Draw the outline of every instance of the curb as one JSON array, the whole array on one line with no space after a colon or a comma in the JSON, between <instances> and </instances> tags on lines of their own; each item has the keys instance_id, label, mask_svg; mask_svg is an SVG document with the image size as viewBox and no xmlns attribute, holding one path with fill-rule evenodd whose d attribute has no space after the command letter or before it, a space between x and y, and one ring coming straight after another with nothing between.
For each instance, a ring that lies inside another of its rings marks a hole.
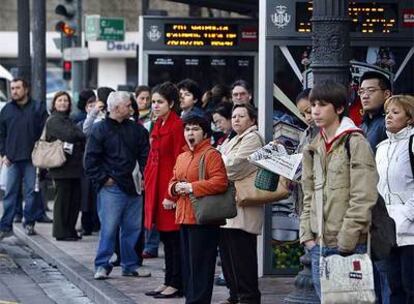
<instances>
[{"instance_id":1,"label":"curb","mask_svg":"<svg viewBox=\"0 0 414 304\"><path fill-rule=\"evenodd\" d=\"M54 265L74 284L85 293L88 298L96 303L103 304L135 304L136 302L105 281L100 281L94 280L91 271L46 239L40 235L27 236L20 225L14 225L13 230L16 237L22 241L33 250L37 254L50 264Z\"/></svg>"}]
</instances>

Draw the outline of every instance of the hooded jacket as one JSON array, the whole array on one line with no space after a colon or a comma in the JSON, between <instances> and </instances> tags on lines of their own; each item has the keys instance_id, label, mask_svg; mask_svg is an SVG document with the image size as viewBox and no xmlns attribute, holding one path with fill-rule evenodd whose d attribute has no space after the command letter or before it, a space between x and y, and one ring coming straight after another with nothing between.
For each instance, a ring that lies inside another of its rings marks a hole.
<instances>
[{"instance_id":1,"label":"hooded jacket","mask_svg":"<svg viewBox=\"0 0 414 304\"><path fill-rule=\"evenodd\" d=\"M323 131L304 149L303 154L302 185L304 193L304 201L300 224L300 239L301 243L311 240L318 240L318 231L317 204L315 200L315 190L314 161L321 160L323 178L323 189L324 247L334 247L338 246L339 250L346 252L352 252L357 244L366 242L367 234L371 221L371 209L375 205L377 198L376 186L378 179L373 153L368 142L364 137L361 130L355 126L351 119L344 116L332 142L328 142ZM350 159L346 150L345 143L349 135L350 153ZM326 146L330 146L330 150L326 151Z\"/></svg>"},{"instance_id":2,"label":"hooded jacket","mask_svg":"<svg viewBox=\"0 0 414 304\"><path fill-rule=\"evenodd\" d=\"M395 220L396 227L397 246L414 245L414 180L409 158L409 148L413 150L413 147L409 147L409 137L414 134L414 129L411 127L407 127L394 134L387 131L388 138L379 144L377 148L376 161L378 169L379 175L378 191L384 199L389 215Z\"/></svg>"}]
</instances>

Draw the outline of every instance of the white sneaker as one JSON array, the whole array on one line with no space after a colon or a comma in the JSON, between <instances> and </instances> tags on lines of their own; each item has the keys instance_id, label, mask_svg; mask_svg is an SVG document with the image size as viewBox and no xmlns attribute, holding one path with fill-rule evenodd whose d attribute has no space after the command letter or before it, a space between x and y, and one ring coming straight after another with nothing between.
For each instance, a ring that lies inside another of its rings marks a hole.
<instances>
[{"instance_id":1,"label":"white sneaker","mask_svg":"<svg viewBox=\"0 0 414 304\"><path fill-rule=\"evenodd\" d=\"M106 269L102 267L98 267L97 271L95 272L94 279L97 280L104 280L108 278L108 274L109 274L107 270Z\"/></svg>"}]
</instances>

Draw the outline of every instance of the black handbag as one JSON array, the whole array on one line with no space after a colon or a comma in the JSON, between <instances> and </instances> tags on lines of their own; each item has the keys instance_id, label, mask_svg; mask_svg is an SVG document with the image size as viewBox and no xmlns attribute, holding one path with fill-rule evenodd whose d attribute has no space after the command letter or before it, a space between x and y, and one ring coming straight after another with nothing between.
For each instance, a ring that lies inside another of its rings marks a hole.
<instances>
[{"instance_id":1,"label":"black handbag","mask_svg":"<svg viewBox=\"0 0 414 304\"><path fill-rule=\"evenodd\" d=\"M223 193L212 195L208 195L200 197L196 197L191 193L189 197L193 207L197 223L198 224L216 224L222 222L226 219L233 218L237 215L237 210L236 206L235 195L236 191L233 183L230 181L227 190ZM205 156L208 151L201 156L199 163L199 180L205 180Z\"/></svg>"}]
</instances>

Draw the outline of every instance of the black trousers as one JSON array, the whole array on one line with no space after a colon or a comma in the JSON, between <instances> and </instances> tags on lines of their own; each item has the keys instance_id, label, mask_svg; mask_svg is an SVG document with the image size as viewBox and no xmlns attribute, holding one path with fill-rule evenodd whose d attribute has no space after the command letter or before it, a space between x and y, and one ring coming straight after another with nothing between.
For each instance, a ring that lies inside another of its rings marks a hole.
<instances>
[{"instance_id":1,"label":"black trousers","mask_svg":"<svg viewBox=\"0 0 414 304\"><path fill-rule=\"evenodd\" d=\"M407 246L396 247L391 250L391 253L389 259L389 267L388 278L390 286L391 291L390 302L392 304L408 304L414 303L414 245L409 245Z\"/></svg>"},{"instance_id":2,"label":"black trousers","mask_svg":"<svg viewBox=\"0 0 414 304\"><path fill-rule=\"evenodd\" d=\"M80 179L55 179L55 200L53 210L53 237L60 238L71 237L77 235L76 229L75 228L80 208L81 188Z\"/></svg>"},{"instance_id":3,"label":"black trousers","mask_svg":"<svg viewBox=\"0 0 414 304\"><path fill-rule=\"evenodd\" d=\"M239 229L229 229L221 228L219 244L223 272L227 286L230 290L230 300L245 304L260 304L261 300L261 296L258 286L257 242L257 236Z\"/></svg>"},{"instance_id":4,"label":"black trousers","mask_svg":"<svg viewBox=\"0 0 414 304\"><path fill-rule=\"evenodd\" d=\"M182 289L182 282L181 259L180 232L176 231L166 232L160 231L160 240L164 243L165 265L165 276L164 285L173 287L181 291Z\"/></svg>"},{"instance_id":5,"label":"black trousers","mask_svg":"<svg viewBox=\"0 0 414 304\"><path fill-rule=\"evenodd\" d=\"M186 300L185 304L210 304L211 300L214 280L215 266L220 227L211 225L181 225L181 232L182 267L183 276L184 292Z\"/></svg>"},{"instance_id":6,"label":"black trousers","mask_svg":"<svg viewBox=\"0 0 414 304\"><path fill-rule=\"evenodd\" d=\"M99 218L97 212L97 207L96 203L97 197L96 193L93 188L90 180L85 177L81 177L81 212L82 210L81 222L83 230L88 233L99 230L100 226Z\"/></svg>"}]
</instances>

